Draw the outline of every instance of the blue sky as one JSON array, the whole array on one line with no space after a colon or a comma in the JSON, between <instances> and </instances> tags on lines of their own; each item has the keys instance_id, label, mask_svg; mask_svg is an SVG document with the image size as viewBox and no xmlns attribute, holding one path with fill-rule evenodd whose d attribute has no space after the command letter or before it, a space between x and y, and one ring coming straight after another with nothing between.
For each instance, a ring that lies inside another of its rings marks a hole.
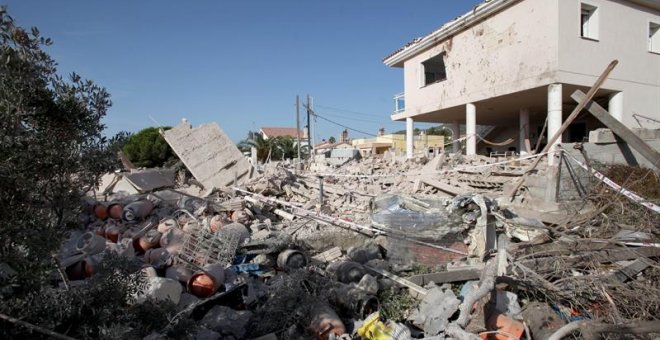
<instances>
[{"instance_id":1,"label":"blue sky","mask_svg":"<svg viewBox=\"0 0 660 340\"><path fill-rule=\"evenodd\" d=\"M450 1L428 0L403 1L375 0L277 1L273 0L215 1L88 1L78 0L60 1L10 0L1 2L8 5L9 13L24 27L37 26L44 36L51 37L55 43L47 50L58 61L60 73L75 72L107 88L112 96L113 105L105 120L108 136L125 129L134 132L149 126L177 124L183 116L196 125L212 121L218 122L234 141L243 139L249 130L265 126L295 126L295 96L310 94L319 115L359 130L374 133L382 126L388 131L405 129L404 123L392 122L389 117L394 106L392 96L403 91L403 70L386 67L381 59L414 38L431 32L447 21L465 13L481 1L473 0ZM343 128L317 119L315 138L337 137ZM365 135L350 131L351 138Z\"/></svg>"}]
</instances>

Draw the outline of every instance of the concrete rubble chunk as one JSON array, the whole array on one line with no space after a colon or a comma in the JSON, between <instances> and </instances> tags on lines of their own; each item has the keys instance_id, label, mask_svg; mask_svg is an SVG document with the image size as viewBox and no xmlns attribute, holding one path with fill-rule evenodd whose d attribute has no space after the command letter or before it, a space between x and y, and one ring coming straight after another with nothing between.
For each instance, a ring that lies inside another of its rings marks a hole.
<instances>
[{"instance_id":1,"label":"concrete rubble chunk","mask_svg":"<svg viewBox=\"0 0 660 340\"><path fill-rule=\"evenodd\" d=\"M202 327L200 327L197 331L195 335L195 340L218 340L222 339L222 338L221 334L212 330Z\"/></svg>"},{"instance_id":2,"label":"concrete rubble chunk","mask_svg":"<svg viewBox=\"0 0 660 340\"><path fill-rule=\"evenodd\" d=\"M417 308L413 310L409 319L413 324L423 329L426 336L434 336L445 330L449 323L449 319L458 309L460 302L454 293L450 289L441 287L435 287L430 289Z\"/></svg>"},{"instance_id":3,"label":"concrete rubble chunk","mask_svg":"<svg viewBox=\"0 0 660 340\"><path fill-rule=\"evenodd\" d=\"M192 174L206 189L215 188L223 188L245 182L250 176L252 166L217 123L210 123L194 128L186 121L182 121L178 126L163 132L164 138ZM234 183L235 179L239 182Z\"/></svg>"},{"instance_id":4,"label":"concrete rubble chunk","mask_svg":"<svg viewBox=\"0 0 660 340\"><path fill-rule=\"evenodd\" d=\"M146 170L133 172L124 174L123 177L141 193L149 192L158 189L175 187L175 171L172 169L148 169Z\"/></svg>"},{"instance_id":5,"label":"concrete rubble chunk","mask_svg":"<svg viewBox=\"0 0 660 340\"><path fill-rule=\"evenodd\" d=\"M252 314L250 311L237 311L225 306L218 305L209 310L200 323L212 330L220 333L224 336L232 336L236 338L244 338L246 334L248 325Z\"/></svg>"}]
</instances>

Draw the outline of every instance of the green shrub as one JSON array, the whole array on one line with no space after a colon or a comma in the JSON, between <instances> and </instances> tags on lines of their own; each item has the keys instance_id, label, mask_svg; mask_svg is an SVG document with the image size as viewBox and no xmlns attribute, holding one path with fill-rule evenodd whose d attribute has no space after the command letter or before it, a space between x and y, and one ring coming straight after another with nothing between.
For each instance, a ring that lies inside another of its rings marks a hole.
<instances>
[{"instance_id":1,"label":"green shrub","mask_svg":"<svg viewBox=\"0 0 660 340\"><path fill-rule=\"evenodd\" d=\"M161 167L167 164L171 164L177 160L176 156L163 137L160 135L159 128L153 127L148 127L129 137L123 149L124 153L135 166L142 167ZM163 127L164 130L170 129L170 127Z\"/></svg>"}]
</instances>

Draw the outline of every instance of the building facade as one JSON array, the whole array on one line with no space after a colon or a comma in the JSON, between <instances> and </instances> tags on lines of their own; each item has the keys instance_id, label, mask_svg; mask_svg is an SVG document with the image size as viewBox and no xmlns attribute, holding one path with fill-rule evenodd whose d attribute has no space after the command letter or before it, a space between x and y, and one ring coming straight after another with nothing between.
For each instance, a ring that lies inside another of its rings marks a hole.
<instances>
[{"instance_id":1,"label":"building facade","mask_svg":"<svg viewBox=\"0 0 660 340\"><path fill-rule=\"evenodd\" d=\"M587 91L611 61L618 60L618 64L596 95L595 100L628 127L660 128L660 0L492 0L478 5L474 10L448 23L425 37L418 38L384 59L386 66L403 68L404 93L395 97L395 111L390 118L396 121L406 121L407 137L412 137L415 121L447 124L458 137L460 125L465 125L466 155L476 154L481 140L515 140L511 145L499 146L525 154L557 132L567 116L576 105L571 96L575 90ZM591 130L603 126L587 114L582 114L562 136L564 142L581 141ZM410 157L414 151L414 138L407 138L406 152ZM486 137L477 125L491 126Z\"/></svg>"}]
</instances>

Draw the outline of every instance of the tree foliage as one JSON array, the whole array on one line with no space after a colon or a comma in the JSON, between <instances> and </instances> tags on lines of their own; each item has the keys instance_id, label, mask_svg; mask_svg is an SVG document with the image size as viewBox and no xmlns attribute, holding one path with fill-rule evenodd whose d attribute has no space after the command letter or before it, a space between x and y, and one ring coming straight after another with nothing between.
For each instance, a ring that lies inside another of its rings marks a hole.
<instances>
[{"instance_id":1,"label":"tree foliage","mask_svg":"<svg viewBox=\"0 0 660 340\"><path fill-rule=\"evenodd\" d=\"M336 143L336 138L334 136L330 136L332 137L329 137L328 142L332 144Z\"/></svg>"},{"instance_id":2,"label":"tree foliage","mask_svg":"<svg viewBox=\"0 0 660 340\"><path fill-rule=\"evenodd\" d=\"M252 147L256 147L258 161L263 162L269 160L278 160L293 159L297 157L297 142L293 137L287 136L277 137L266 139L258 132L249 132L247 138L238 143L238 148L243 152L250 152ZM301 157L306 157L308 153L308 148L304 147L301 150Z\"/></svg>"},{"instance_id":3,"label":"tree foliage","mask_svg":"<svg viewBox=\"0 0 660 340\"><path fill-rule=\"evenodd\" d=\"M424 130L418 129L420 128L415 128L413 132L414 135L419 135L421 131L423 131L428 135L439 135L447 137L451 137L451 130L443 125L439 125L439 126L430 127L430 128ZM394 132L394 134L406 134L406 130L402 130Z\"/></svg>"},{"instance_id":4,"label":"tree foliage","mask_svg":"<svg viewBox=\"0 0 660 340\"><path fill-rule=\"evenodd\" d=\"M129 297L140 283L127 265L108 259L104 263L104 273L80 286L66 291L51 284L55 268L51 255L57 251L64 236L73 229L81 228L79 217L82 210L82 195L95 185L102 174L112 169L115 163L114 146L102 135L104 127L101 121L111 104L109 95L105 89L73 73L66 79L57 74L55 61L41 48L51 43L50 39L42 37L36 28L25 30L16 24L4 7L0 7L0 175L0 312L55 331L82 338L122 338L143 336L153 319L166 320L159 309L142 305L129 308ZM0 338L39 338L37 333L31 333L29 329L1 320ZM119 136L112 144L119 143L123 137ZM159 318L149 318L150 312Z\"/></svg>"},{"instance_id":5,"label":"tree foliage","mask_svg":"<svg viewBox=\"0 0 660 340\"><path fill-rule=\"evenodd\" d=\"M150 127L142 130L135 134L130 136L123 148L124 153L133 164L139 167L161 167L177 160L176 156L159 131L159 128L154 127ZM163 127L164 131L172 127Z\"/></svg>"},{"instance_id":6,"label":"tree foliage","mask_svg":"<svg viewBox=\"0 0 660 340\"><path fill-rule=\"evenodd\" d=\"M67 230L78 225L78 213L80 205L80 192L95 185L101 173L110 169L113 161L108 152L107 141L102 134L104 126L100 123L111 104L108 94L105 89L72 73L68 81L56 74L56 63L40 46L51 44L49 39L43 38L35 27L28 32L16 24L3 7L0 11L0 93L0 153L3 159L0 163L0 219L2 223L0 230L0 262L5 262L22 274L41 273L40 267L59 244L59 240ZM32 277L23 288L29 289L32 284L40 284Z\"/></svg>"}]
</instances>

